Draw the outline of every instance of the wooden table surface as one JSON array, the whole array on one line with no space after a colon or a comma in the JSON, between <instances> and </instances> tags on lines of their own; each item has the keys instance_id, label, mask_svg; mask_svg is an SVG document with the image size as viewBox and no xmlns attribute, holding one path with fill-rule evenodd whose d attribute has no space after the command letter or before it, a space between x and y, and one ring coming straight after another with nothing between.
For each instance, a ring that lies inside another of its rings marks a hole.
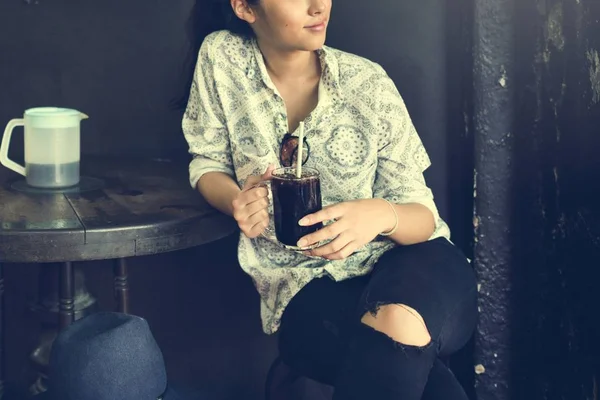
<instances>
[{"instance_id":1,"label":"wooden table surface","mask_svg":"<svg viewBox=\"0 0 600 400\"><path fill-rule=\"evenodd\" d=\"M110 259L155 254L187 248L208 243L232 234L238 229L234 220L211 207L189 186L187 164L161 160L83 156L81 171L82 177L95 179L103 185L95 189L57 193L31 193L17 188L24 178L0 166L0 262L33 262L37 263Z\"/></svg>"}]
</instances>

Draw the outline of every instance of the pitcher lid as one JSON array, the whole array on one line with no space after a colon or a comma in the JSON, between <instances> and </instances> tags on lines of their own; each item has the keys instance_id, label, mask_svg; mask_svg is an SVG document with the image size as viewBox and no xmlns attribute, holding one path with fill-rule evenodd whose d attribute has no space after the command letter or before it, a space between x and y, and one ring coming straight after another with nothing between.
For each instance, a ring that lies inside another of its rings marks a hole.
<instances>
[{"instance_id":1,"label":"pitcher lid","mask_svg":"<svg viewBox=\"0 0 600 400\"><path fill-rule=\"evenodd\" d=\"M55 107L38 107L36 108L32 108L25 111L25 117L27 121L31 126L41 128L64 128L78 126L81 120L89 117L79 111L74 109Z\"/></svg>"}]
</instances>

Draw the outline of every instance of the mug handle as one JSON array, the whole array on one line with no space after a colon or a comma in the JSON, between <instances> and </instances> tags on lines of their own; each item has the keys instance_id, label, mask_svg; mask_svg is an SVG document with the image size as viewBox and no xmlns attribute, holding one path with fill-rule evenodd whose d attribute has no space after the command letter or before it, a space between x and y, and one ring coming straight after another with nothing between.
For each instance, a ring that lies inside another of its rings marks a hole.
<instances>
[{"instance_id":1,"label":"mug handle","mask_svg":"<svg viewBox=\"0 0 600 400\"><path fill-rule=\"evenodd\" d=\"M12 134L15 128L19 126L25 126L25 119L12 119L8 124L5 129L4 133L0 147L0 163L6 167L16 172L21 175L26 176L26 172L25 167L19 164L8 158L8 153L10 145Z\"/></svg>"},{"instance_id":2,"label":"mug handle","mask_svg":"<svg viewBox=\"0 0 600 400\"><path fill-rule=\"evenodd\" d=\"M278 242L279 242L273 229L271 229L268 225L263 232L262 231L261 236L271 241ZM248 190L260 187L265 187L269 192L272 196L271 181L269 180L265 181L262 181L256 184L251 186Z\"/></svg>"}]
</instances>

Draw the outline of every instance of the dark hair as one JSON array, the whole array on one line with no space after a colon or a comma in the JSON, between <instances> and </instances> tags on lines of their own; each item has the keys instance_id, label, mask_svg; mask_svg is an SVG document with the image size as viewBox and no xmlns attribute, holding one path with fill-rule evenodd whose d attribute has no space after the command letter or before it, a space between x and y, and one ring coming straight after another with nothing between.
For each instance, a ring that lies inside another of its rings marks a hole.
<instances>
[{"instance_id":1,"label":"dark hair","mask_svg":"<svg viewBox=\"0 0 600 400\"><path fill-rule=\"evenodd\" d=\"M195 0L186 25L186 32L189 42L189 49L184 64L182 96L172 102L176 109L183 110L187 105L188 99L198 55L201 46L206 36L214 32L225 29L244 37L253 37L254 33L249 24L237 17L230 4L230 0ZM246 0L249 5L258 5L261 0Z\"/></svg>"}]
</instances>

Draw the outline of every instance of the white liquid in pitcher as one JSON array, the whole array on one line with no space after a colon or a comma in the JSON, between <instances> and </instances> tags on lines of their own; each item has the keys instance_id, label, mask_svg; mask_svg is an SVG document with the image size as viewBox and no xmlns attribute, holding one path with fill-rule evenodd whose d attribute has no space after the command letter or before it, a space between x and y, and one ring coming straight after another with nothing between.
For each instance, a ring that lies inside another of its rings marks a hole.
<instances>
[{"instance_id":1,"label":"white liquid in pitcher","mask_svg":"<svg viewBox=\"0 0 600 400\"><path fill-rule=\"evenodd\" d=\"M79 183L79 176L80 162L73 162L75 163L57 164L38 164L28 163L26 166L27 183L32 186L46 188L59 188L73 186Z\"/></svg>"},{"instance_id":2,"label":"white liquid in pitcher","mask_svg":"<svg viewBox=\"0 0 600 400\"><path fill-rule=\"evenodd\" d=\"M79 183L80 171L80 136L78 127L60 128L44 128L34 127L26 130L25 141L26 180L29 185L44 188L58 188L72 186Z\"/></svg>"}]
</instances>

